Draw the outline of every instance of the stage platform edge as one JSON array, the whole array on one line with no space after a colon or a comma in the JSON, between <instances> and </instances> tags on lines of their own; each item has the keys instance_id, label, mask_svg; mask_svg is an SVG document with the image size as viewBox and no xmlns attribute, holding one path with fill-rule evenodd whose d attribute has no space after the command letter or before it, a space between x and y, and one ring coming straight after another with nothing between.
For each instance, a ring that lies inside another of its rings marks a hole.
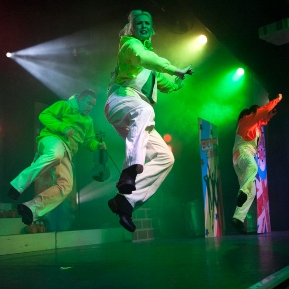
<instances>
[{"instance_id":1,"label":"stage platform edge","mask_svg":"<svg viewBox=\"0 0 289 289\"><path fill-rule=\"evenodd\" d=\"M132 241L132 234L120 228L108 228L106 229L95 229L74 231L52 232L30 234L12 235L0 236L0 255L4 255L21 253L45 250L65 248L91 245L117 242Z\"/></svg>"}]
</instances>

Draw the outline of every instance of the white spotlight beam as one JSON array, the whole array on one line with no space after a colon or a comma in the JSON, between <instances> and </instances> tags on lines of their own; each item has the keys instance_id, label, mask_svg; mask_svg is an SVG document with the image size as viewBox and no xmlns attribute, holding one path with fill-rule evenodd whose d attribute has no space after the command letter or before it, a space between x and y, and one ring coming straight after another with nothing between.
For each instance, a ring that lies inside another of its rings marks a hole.
<instances>
[{"instance_id":1,"label":"white spotlight beam","mask_svg":"<svg viewBox=\"0 0 289 289\"><path fill-rule=\"evenodd\" d=\"M103 183L93 182L92 182L82 189L81 189L79 193L80 197L79 196L80 202L82 204L90 201L94 199L97 199L107 195L108 192L112 192L114 191L116 192L115 186L115 182L109 181Z\"/></svg>"},{"instance_id":2,"label":"white spotlight beam","mask_svg":"<svg viewBox=\"0 0 289 289\"><path fill-rule=\"evenodd\" d=\"M33 62L24 58L17 57L13 59L17 62L17 63L23 67L32 75L46 86L52 91L56 94L62 96L67 96L67 89L73 82L75 86L81 87L85 87L88 79L83 78L79 75L79 71L71 65L66 65L47 61ZM69 70L69 74L65 73Z\"/></svg>"},{"instance_id":3,"label":"white spotlight beam","mask_svg":"<svg viewBox=\"0 0 289 289\"><path fill-rule=\"evenodd\" d=\"M94 67L100 66L96 63L92 63L90 57L97 54L96 62L104 59L98 55L107 54L111 49L110 38L105 36L105 30L98 29L94 29L83 31L67 36L40 44L12 53L11 58L15 61L46 86L57 95L66 99L69 93L73 93L80 87L92 87L87 76L88 70L92 71ZM75 57L75 51L77 55Z\"/></svg>"}]
</instances>

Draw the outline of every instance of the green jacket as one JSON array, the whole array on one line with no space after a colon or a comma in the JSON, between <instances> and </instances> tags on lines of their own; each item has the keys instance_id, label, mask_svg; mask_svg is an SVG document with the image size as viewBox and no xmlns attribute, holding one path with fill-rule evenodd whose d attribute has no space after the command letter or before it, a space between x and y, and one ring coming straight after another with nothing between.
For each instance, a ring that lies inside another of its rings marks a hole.
<instances>
[{"instance_id":1,"label":"green jacket","mask_svg":"<svg viewBox=\"0 0 289 289\"><path fill-rule=\"evenodd\" d=\"M72 157L77 153L79 145L82 145L92 151L97 151L99 143L95 138L95 133L92 119L89 115L84 116L79 113L79 109L78 104L74 95L67 101L61 100L56 102L41 112L39 116L39 120L44 126L36 140L38 143L41 138L48 136L54 136L60 138L64 143L69 150L68 154ZM64 130L68 127L74 128L74 133L72 136L68 137L64 134Z\"/></svg>"},{"instance_id":2,"label":"green jacket","mask_svg":"<svg viewBox=\"0 0 289 289\"><path fill-rule=\"evenodd\" d=\"M137 38L130 36L122 36L120 40L120 46L118 54L118 58L117 67L115 71L112 75L111 81L108 90L108 96L113 93L115 93L120 96L124 95L133 96L137 92L149 99L150 104L156 103L157 99L157 89L165 93L169 93L178 90L180 87L175 83L166 78L162 73L166 73L172 75L176 72L176 67L170 64L168 60L159 56L150 50L153 49L149 40L142 42Z\"/></svg>"}]
</instances>

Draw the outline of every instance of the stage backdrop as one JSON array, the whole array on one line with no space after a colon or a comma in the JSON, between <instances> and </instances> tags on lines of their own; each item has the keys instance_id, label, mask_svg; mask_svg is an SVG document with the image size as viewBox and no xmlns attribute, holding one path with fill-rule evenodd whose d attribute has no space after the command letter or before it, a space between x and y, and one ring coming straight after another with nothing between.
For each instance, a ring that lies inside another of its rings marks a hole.
<instances>
[{"instance_id":1,"label":"stage backdrop","mask_svg":"<svg viewBox=\"0 0 289 289\"><path fill-rule=\"evenodd\" d=\"M219 162L218 137L217 127L209 122L199 118L198 120L199 130L200 151L202 176L202 181L204 205L205 223L205 237L214 237L222 235L224 228L224 219L223 208L222 191Z\"/></svg>"},{"instance_id":2,"label":"stage backdrop","mask_svg":"<svg viewBox=\"0 0 289 289\"><path fill-rule=\"evenodd\" d=\"M265 136L264 129L262 126L262 135L259 140L258 147L258 152L256 157L256 161L258 165L258 172L256 178L256 185L257 207L257 232L262 233L271 232L270 216L269 211L268 187L267 176L266 154L265 141Z\"/></svg>"}]
</instances>

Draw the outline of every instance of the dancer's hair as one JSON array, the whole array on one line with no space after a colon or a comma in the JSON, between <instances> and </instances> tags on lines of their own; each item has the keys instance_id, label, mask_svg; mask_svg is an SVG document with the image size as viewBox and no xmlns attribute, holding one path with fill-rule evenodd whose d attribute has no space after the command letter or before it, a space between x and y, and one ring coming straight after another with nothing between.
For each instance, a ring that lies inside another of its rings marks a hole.
<instances>
[{"instance_id":1,"label":"dancer's hair","mask_svg":"<svg viewBox=\"0 0 289 289\"><path fill-rule=\"evenodd\" d=\"M256 113L259 107L260 109L260 106L256 105L252 105L251 107L247 109L247 108L242 110L239 115L238 120L238 121L246 115L251 115L249 114Z\"/></svg>"},{"instance_id":2,"label":"dancer's hair","mask_svg":"<svg viewBox=\"0 0 289 289\"><path fill-rule=\"evenodd\" d=\"M153 22L152 17L150 13L142 10L133 10L129 13L128 20L129 21L120 32L119 34L120 38L122 36L128 36L133 35L132 30L133 32L133 22L134 18L138 16L143 15L147 16L150 20L152 28L151 32L151 36L155 34L155 32L153 28Z\"/></svg>"}]
</instances>

